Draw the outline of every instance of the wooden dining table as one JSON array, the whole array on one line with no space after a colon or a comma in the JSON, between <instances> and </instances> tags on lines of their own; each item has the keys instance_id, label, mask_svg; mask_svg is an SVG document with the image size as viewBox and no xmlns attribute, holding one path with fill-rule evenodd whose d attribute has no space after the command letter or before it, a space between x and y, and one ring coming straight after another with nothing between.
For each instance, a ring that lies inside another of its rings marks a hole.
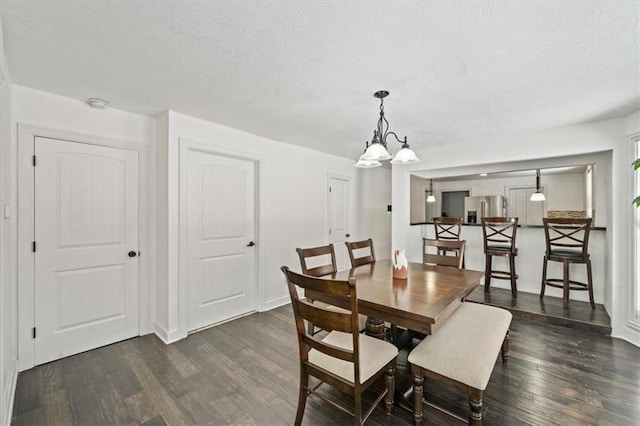
<instances>
[{"instance_id":1,"label":"wooden dining table","mask_svg":"<svg viewBox=\"0 0 640 426\"><path fill-rule=\"evenodd\" d=\"M430 265L419 263L409 263L407 279L393 279L393 266L391 260L380 260L373 263L342 271L322 277L347 281L351 277L355 277L356 281L359 313L367 315L367 333L377 337L384 338L384 321L406 329L429 335L452 314L462 302L480 283L485 272L451 267ZM339 297L324 297L307 291L307 297L349 309L348 301Z\"/></svg>"}]
</instances>

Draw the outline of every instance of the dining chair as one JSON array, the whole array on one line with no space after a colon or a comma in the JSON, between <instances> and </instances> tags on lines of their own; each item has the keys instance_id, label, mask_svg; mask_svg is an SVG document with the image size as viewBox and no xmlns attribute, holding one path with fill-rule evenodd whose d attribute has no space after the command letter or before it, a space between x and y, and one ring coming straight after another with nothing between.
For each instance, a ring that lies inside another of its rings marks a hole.
<instances>
[{"instance_id":1,"label":"dining chair","mask_svg":"<svg viewBox=\"0 0 640 426\"><path fill-rule=\"evenodd\" d=\"M469 425L481 425L483 416L483 393L486 388L495 365L498 353L502 352L502 360L504 364L508 361L510 343L509 330L512 314L505 309L464 301L443 323L433 334L425 337L409 354L407 359L411 366L414 400L414 420L416 425L420 425L423 418L423 398L425 378L442 384L451 386L467 394L469 407L468 420ZM460 420L465 419L450 412L444 411Z\"/></svg>"},{"instance_id":2,"label":"dining chair","mask_svg":"<svg viewBox=\"0 0 640 426\"><path fill-rule=\"evenodd\" d=\"M351 277L348 281L318 278L292 272L286 265L280 268L285 275L292 304L299 347L299 366L300 380L298 402L295 424L300 426L304 414L307 398L311 394L354 416L354 424L362 425L384 397L386 414L390 415L394 405L395 366L398 349L391 343L359 333L358 326L358 303L355 278ZM309 302L299 296L298 290L315 292L319 296L338 296L348 299L350 307L347 312L337 312ZM382 390L367 411L363 412L363 392L384 376L385 385ZM324 384L329 385L343 393L350 394L354 400L354 407L351 411L340 399L318 390ZM305 319L330 332L326 336L319 338L307 332L304 325ZM311 387L309 380L313 376L321 382Z\"/></svg>"},{"instance_id":3,"label":"dining chair","mask_svg":"<svg viewBox=\"0 0 640 426\"><path fill-rule=\"evenodd\" d=\"M303 274L317 277L337 273L337 266L334 245L331 243L327 245L309 248L295 248L299 257L301 268ZM366 327L366 316L359 314L359 329L363 331ZM308 322L309 333L314 334L322 330L320 329L316 330L313 323ZM323 304L329 309L337 311L344 311L342 308L331 305ZM309 298L310 303L315 302Z\"/></svg>"},{"instance_id":4,"label":"dining chair","mask_svg":"<svg viewBox=\"0 0 640 426\"><path fill-rule=\"evenodd\" d=\"M368 238L370 239L354 242L345 241L347 248L352 268L371 263L376 262L375 253L372 239ZM363 254L362 252L366 252Z\"/></svg>"},{"instance_id":5,"label":"dining chair","mask_svg":"<svg viewBox=\"0 0 640 426\"><path fill-rule=\"evenodd\" d=\"M592 222L592 218L543 218L543 224L545 232L546 250L543 262L542 284L541 288L540 299L544 299L545 287L549 286L563 289L563 307L568 309L569 299L569 290L575 290L588 291L591 307L595 310L591 262L590 255L588 251L589 235ZM569 279L569 264L586 264L587 282L581 282ZM547 278L547 261L563 262L563 278Z\"/></svg>"},{"instance_id":6,"label":"dining chair","mask_svg":"<svg viewBox=\"0 0 640 426\"><path fill-rule=\"evenodd\" d=\"M462 218L458 217L434 217L433 219L435 235L435 240L456 241L460 241ZM453 250L438 249L439 254L445 254ZM463 268L464 266L464 257L463 259Z\"/></svg>"},{"instance_id":7,"label":"dining chair","mask_svg":"<svg viewBox=\"0 0 640 426\"><path fill-rule=\"evenodd\" d=\"M423 263L428 264L432 264L444 266L451 266L459 269L463 267L464 255L466 244L466 240L459 241L455 240L442 240L423 238ZM451 256L445 254L448 250L455 254ZM429 253L429 248L435 248L435 254L430 252Z\"/></svg>"},{"instance_id":8,"label":"dining chair","mask_svg":"<svg viewBox=\"0 0 640 426\"><path fill-rule=\"evenodd\" d=\"M518 217L484 217L482 221L483 238L485 258L485 274L484 291L489 293L491 278L510 280L512 297L514 300L517 296L517 282L518 276L516 272L515 259L518 253L516 245L516 235L518 224ZM492 260L495 256L508 258L508 271L494 269L492 266Z\"/></svg>"}]
</instances>

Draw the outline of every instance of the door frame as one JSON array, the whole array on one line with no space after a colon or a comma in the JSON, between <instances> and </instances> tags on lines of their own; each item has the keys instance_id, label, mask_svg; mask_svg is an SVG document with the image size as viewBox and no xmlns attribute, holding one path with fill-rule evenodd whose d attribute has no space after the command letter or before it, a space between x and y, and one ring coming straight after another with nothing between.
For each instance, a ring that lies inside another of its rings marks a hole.
<instances>
[{"instance_id":1,"label":"door frame","mask_svg":"<svg viewBox=\"0 0 640 426\"><path fill-rule=\"evenodd\" d=\"M178 275L178 319L179 329L185 337L188 333L187 304L187 276L186 272L187 258L187 224L185 219L187 206L186 194L187 168L187 155L189 151L197 151L209 154L253 162L255 167L255 212L256 256L255 260L256 278L253 290L256 292L255 311L261 311L265 310L265 287L266 267L262 259L265 259L264 237L260 219L263 208L263 190L262 186L265 161L263 157L242 151L224 149L210 143L202 142L182 137L178 138L179 146L179 209L178 250L179 254Z\"/></svg>"},{"instance_id":2,"label":"door frame","mask_svg":"<svg viewBox=\"0 0 640 426\"><path fill-rule=\"evenodd\" d=\"M143 141L131 141L111 139L93 135L83 134L22 123L18 123L17 135L18 213L18 252L17 256L18 268L18 348L19 372L35 367L35 343L32 337L32 330L35 325L35 263L31 245L35 238L34 229L35 212L34 199L34 177L32 159L34 152L34 142L36 137L56 139L72 142L134 151L138 152L138 238L140 251L138 277L138 335L148 334L153 331L150 296L150 273L155 257L152 242L155 235L155 214L153 214L155 196L145 199L142 194L151 194L150 189L154 176L149 175L155 171L153 167L154 150L153 146Z\"/></svg>"},{"instance_id":3,"label":"door frame","mask_svg":"<svg viewBox=\"0 0 640 426\"><path fill-rule=\"evenodd\" d=\"M356 202L355 201L353 185L353 177L348 175L332 172L327 172L326 179L325 220L326 240L328 244L331 240L330 229L330 200L329 202L330 194L329 189L331 185L331 179L342 180L348 183L347 187L349 192L348 194L347 217L347 222L346 227L351 236L343 238L345 241L349 240L356 240L360 239L360 229L356 233L353 228L355 222L354 219ZM346 258L345 261L349 262Z\"/></svg>"}]
</instances>

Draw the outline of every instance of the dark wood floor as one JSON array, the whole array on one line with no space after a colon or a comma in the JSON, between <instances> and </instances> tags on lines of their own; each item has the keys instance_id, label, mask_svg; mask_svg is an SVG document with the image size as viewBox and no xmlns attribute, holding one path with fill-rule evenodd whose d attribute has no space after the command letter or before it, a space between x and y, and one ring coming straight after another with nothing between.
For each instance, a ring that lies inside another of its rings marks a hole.
<instances>
[{"instance_id":1,"label":"dark wood floor","mask_svg":"<svg viewBox=\"0 0 640 426\"><path fill-rule=\"evenodd\" d=\"M612 332L610 318L602 304L596 304L596 308L592 309L590 303L581 301L570 300L568 308L563 308L562 298L547 295L541 300L537 294L518 292L517 298L513 299L510 290L491 287L490 292L484 293L484 286L480 286L466 299L470 301L501 307L509 310L514 316L561 326L608 335Z\"/></svg>"},{"instance_id":2,"label":"dark wood floor","mask_svg":"<svg viewBox=\"0 0 640 426\"><path fill-rule=\"evenodd\" d=\"M156 425L207 424L292 424L295 416L298 384L297 345L290 305L267 312L256 314L190 335L187 339L167 346L153 335L132 339L40 366L19 374L14 406L13 424L50 425L74 424L85 425L138 424ZM498 360L485 394L486 413L485 424L640 425L640 349L624 341L599 334L514 317L511 331L512 341L510 361L505 366ZM323 402L310 397L305 415L304 424L350 424L351 418ZM465 396L431 384L426 384L427 398L463 415L467 410ZM390 418L379 407L366 424L412 424L412 415L398 408ZM410 346L402 351L399 359L397 388L409 388L406 359ZM430 408L425 411L425 424L459 424L454 420Z\"/></svg>"}]
</instances>

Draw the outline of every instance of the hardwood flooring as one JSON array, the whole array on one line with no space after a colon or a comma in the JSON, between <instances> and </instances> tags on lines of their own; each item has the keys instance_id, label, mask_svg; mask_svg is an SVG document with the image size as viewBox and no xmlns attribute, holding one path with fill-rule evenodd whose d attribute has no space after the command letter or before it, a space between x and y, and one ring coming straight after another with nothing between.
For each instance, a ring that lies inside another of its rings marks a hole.
<instances>
[{"instance_id":1,"label":"hardwood flooring","mask_svg":"<svg viewBox=\"0 0 640 426\"><path fill-rule=\"evenodd\" d=\"M291 309L289 305L271 311L252 315L191 335L186 339L167 346L153 335L139 337L39 366L18 375L12 424L49 425L77 424L82 425L141 424L147 425L216 424L260 424L271 425L292 424L295 417L298 388L297 346ZM511 356L506 366L498 359L485 395L486 425L536 424L640 425L640 349L624 341L595 333L514 317L511 330ZM309 397L303 424L351 424L351 418L323 401ZM425 396L452 411L467 416L466 396L426 382ZM391 417L387 417L383 408L377 408L368 420L367 425L412 424L412 414L398 407ZM399 354L397 389L409 389L406 356L414 341ZM429 407L425 412L425 424L452 425L459 422Z\"/></svg>"},{"instance_id":2,"label":"hardwood flooring","mask_svg":"<svg viewBox=\"0 0 640 426\"><path fill-rule=\"evenodd\" d=\"M484 286L480 286L466 299L470 301L504 308L510 311L515 316L541 322L609 335L612 331L609 317L603 305L597 304L593 310L589 302L570 300L569 307L565 309L561 298L547 295L541 300L538 294L519 292L517 298L513 300L510 289L491 288L489 293L484 293Z\"/></svg>"}]
</instances>

